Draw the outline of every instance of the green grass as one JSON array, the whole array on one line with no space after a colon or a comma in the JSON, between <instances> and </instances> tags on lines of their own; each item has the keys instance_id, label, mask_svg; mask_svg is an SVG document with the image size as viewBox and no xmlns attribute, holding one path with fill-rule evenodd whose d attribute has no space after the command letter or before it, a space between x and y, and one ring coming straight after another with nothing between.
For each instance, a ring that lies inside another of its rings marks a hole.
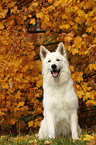
<instances>
[{"instance_id":1,"label":"green grass","mask_svg":"<svg viewBox=\"0 0 96 145\"><path fill-rule=\"evenodd\" d=\"M31 136L27 135L28 136L22 136L12 137L5 135L7 136L1 136L0 139L0 145L50 145L48 144L53 145L86 145L87 141L82 141L84 140L80 141L80 140L73 142L74 141L70 138L58 137L56 139L48 140L50 141L43 140L41 141Z\"/></svg>"}]
</instances>

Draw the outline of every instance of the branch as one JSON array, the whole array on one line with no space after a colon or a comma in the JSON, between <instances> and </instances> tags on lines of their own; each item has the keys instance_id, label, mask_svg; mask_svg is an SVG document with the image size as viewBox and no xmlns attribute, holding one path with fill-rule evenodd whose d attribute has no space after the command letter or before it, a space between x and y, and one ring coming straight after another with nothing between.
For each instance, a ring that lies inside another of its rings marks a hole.
<instances>
[{"instance_id":1,"label":"branch","mask_svg":"<svg viewBox=\"0 0 96 145\"><path fill-rule=\"evenodd\" d=\"M96 74L95 72L94 74L90 75L90 74L86 76L83 76L84 80L85 79L89 77L95 76Z\"/></svg>"},{"instance_id":2,"label":"branch","mask_svg":"<svg viewBox=\"0 0 96 145\"><path fill-rule=\"evenodd\" d=\"M80 108L79 111L86 112L90 111L91 112L92 111L96 111L96 108L92 109L89 110L86 106L86 108ZM84 110L85 109L87 110Z\"/></svg>"},{"instance_id":3,"label":"branch","mask_svg":"<svg viewBox=\"0 0 96 145\"><path fill-rule=\"evenodd\" d=\"M48 46L57 44L61 42L62 41L59 41L55 42L44 44L44 46ZM38 47L42 44L32 44L36 47Z\"/></svg>"},{"instance_id":4,"label":"branch","mask_svg":"<svg viewBox=\"0 0 96 145\"><path fill-rule=\"evenodd\" d=\"M28 33L45 33L47 31L45 30L38 30L40 31L32 30L28 29L28 31L27 29ZM61 34L66 32L61 30L60 30L57 32L58 31L54 32L53 30L50 30L50 33L55 32L53 33L58 33Z\"/></svg>"}]
</instances>

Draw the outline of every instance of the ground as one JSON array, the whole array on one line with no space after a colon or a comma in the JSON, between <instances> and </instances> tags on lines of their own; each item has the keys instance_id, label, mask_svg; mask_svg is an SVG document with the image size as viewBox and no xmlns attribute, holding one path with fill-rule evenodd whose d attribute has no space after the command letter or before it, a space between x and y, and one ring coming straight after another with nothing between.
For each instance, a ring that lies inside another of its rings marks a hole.
<instances>
[{"instance_id":1,"label":"ground","mask_svg":"<svg viewBox=\"0 0 96 145\"><path fill-rule=\"evenodd\" d=\"M84 131L79 140L75 141L73 141L71 137L67 138L61 137L56 137L55 139L47 140L43 140L41 141L37 139L34 135L27 135L19 136L15 137L7 135L2 135L0 138L0 145L95 145L96 143L96 137L95 133L91 134L87 134L89 133Z\"/></svg>"}]
</instances>

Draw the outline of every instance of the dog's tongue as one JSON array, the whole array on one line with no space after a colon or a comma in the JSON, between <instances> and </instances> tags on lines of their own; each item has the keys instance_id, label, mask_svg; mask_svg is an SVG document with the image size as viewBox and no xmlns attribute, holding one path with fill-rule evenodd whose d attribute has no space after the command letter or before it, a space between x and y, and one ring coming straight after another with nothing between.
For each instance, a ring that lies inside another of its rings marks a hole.
<instances>
[{"instance_id":1,"label":"dog's tongue","mask_svg":"<svg viewBox=\"0 0 96 145\"><path fill-rule=\"evenodd\" d=\"M53 76L56 77L57 77L58 73L59 72L53 72Z\"/></svg>"}]
</instances>

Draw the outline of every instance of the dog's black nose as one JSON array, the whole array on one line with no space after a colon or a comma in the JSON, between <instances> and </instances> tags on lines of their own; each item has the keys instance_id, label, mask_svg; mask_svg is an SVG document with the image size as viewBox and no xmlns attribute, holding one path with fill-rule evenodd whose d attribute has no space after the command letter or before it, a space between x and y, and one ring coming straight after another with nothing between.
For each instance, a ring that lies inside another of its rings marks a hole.
<instances>
[{"instance_id":1,"label":"dog's black nose","mask_svg":"<svg viewBox=\"0 0 96 145\"><path fill-rule=\"evenodd\" d=\"M57 67L57 65L56 64L52 64L51 67L52 69L56 69Z\"/></svg>"}]
</instances>

